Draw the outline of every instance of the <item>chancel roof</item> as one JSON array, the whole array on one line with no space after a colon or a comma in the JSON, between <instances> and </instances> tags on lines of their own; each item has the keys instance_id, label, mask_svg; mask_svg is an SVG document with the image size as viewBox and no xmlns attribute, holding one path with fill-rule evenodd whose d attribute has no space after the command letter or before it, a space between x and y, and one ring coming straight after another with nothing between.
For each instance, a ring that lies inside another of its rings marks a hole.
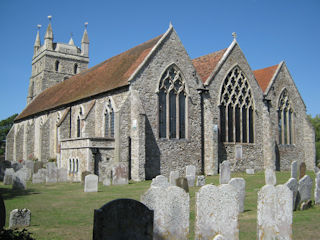
<instances>
[{"instance_id":1,"label":"chancel roof","mask_svg":"<svg viewBox=\"0 0 320 240\"><path fill-rule=\"evenodd\" d=\"M20 120L29 117L38 113L44 112L67 104L115 89L126 86L130 83L128 81L131 76L138 68L142 63L156 44L161 39L162 35L159 36L122 53L107 60L97 65L45 90L36 97L22 112L15 120Z\"/></svg>"},{"instance_id":2,"label":"chancel roof","mask_svg":"<svg viewBox=\"0 0 320 240\"><path fill-rule=\"evenodd\" d=\"M264 93L268 87L279 65L277 64L278 65L271 66L266 68L255 70L253 72L256 79L260 87Z\"/></svg>"}]
</instances>

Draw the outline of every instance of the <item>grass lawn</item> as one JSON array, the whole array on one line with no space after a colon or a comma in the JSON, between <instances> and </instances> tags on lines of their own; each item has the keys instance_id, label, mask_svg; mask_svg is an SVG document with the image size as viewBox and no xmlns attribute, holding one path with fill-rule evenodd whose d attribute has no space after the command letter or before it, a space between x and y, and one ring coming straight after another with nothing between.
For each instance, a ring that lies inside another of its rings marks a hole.
<instances>
[{"instance_id":1,"label":"grass lawn","mask_svg":"<svg viewBox=\"0 0 320 240\"><path fill-rule=\"evenodd\" d=\"M100 184L98 193L84 193L82 184L78 183L36 184L28 183L26 191L13 191L10 186L4 186L1 182L0 187L0 192L4 198L7 212L6 226L8 226L10 211L17 208L27 208L31 210L32 216L31 225L28 229L36 239L42 240L47 239L87 240L92 239L93 217L94 209L99 208L106 203L114 199L121 198L129 198L140 200L140 196L149 188L150 181L146 181L122 186L111 186L107 187ZM231 177L243 177L246 181L246 189L245 212L239 215L240 239L256 239L256 223L257 193L264 184L264 174L261 172L254 175L247 175L243 173L234 173ZM312 240L320 239L320 206L316 206L311 209L304 211L295 211L293 217L293 239L303 239ZM195 201L195 193L199 188L195 187L190 189L190 239L194 239ZM281 184L287 181L290 176L290 172L277 172L277 183ZM219 180L218 176L206 177L206 182L217 185ZM308 173L314 180L315 175L313 172Z\"/></svg>"}]
</instances>

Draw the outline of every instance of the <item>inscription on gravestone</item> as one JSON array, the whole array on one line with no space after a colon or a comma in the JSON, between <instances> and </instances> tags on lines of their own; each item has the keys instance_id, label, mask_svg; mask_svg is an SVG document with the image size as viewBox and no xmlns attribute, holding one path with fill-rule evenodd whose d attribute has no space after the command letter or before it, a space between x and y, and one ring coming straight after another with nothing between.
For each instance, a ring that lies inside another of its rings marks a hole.
<instances>
[{"instance_id":1,"label":"inscription on gravestone","mask_svg":"<svg viewBox=\"0 0 320 240\"><path fill-rule=\"evenodd\" d=\"M154 215L153 211L140 202L135 200L129 199L117 199L106 204L99 209L94 210L94 219L93 236L93 240L102 240L106 239L111 240L126 239L153 240L153 219Z\"/></svg>"}]
</instances>

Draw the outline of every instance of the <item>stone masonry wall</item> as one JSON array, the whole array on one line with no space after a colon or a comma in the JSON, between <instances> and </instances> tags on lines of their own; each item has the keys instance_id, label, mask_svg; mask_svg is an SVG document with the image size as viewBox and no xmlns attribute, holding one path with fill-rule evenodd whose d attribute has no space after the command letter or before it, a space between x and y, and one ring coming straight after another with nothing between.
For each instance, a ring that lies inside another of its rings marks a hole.
<instances>
[{"instance_id":1,"label":"stone masonry wall","mask_svg":"<svg viewBox=\"0 0 320 240\"><path fill-rule=\"evenodd\" d=\"M6 140L6 155L5 159L11 161L15 160L14 159L14 137L15 127L14 124L7 135Z\"/></svg>"},{"instance_id":2,"label":"stone masonry wall","mask_svg":"<svg viewBox=\"0 0 320 240\"><path fill-rule=\"evenodd\" d=\"M24 131L24 126L23 124L19 124L19 127L18 125L15 137L15 141L16 157L16 161L24 160L23 157L23 149Z\"/></svg>"},{"instance_id":3,"label":"stone masonry wall","mask_svg":"<svg viewBox=\"0 0 320 240\"><path fill-rule=\"evenodd\" d=\"M306 165L308 170L314 170L314 169L316 162L316 157L315 138L315 133L314 129L312 125L306 115L304 122L304 128L303 126L304 132L304 141L305 159Z\"/></svg>"}]
</instances>

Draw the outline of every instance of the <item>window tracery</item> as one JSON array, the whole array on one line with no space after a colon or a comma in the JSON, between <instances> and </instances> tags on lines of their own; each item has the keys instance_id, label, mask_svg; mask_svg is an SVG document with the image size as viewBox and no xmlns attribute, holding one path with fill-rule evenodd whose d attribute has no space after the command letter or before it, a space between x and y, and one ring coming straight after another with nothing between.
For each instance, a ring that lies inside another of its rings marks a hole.
<instances>
[{"instance_id":1,"label":"window tracery","mask_svg":"<svg viewBox=\"0 0 320 240\"><path fill-rule=\"evenodd\" d=\"M294 113L291 102L289 98L288 91L284 89L281 94L279 99L278 110L278 120L279 140L279 144L293 144L293 113Z\"/></svg>"},{"instance_id":2,"label":"window tracery","mask_svg":"<svg viewBox=\"0 0 320 240\"><path fill-rule=\"evenodd\" d=\"M159 138L185 138L186 136L186 89L184 80L181 72L176 65L171 65L163 74L161 78L159 86L158 99L159 103L158 107L159 117Z\"/></svg>"},{"instance_id":3,"label":"window tracery","mask_svg":"<svg viewBox=\"0 0 320 240\"><path fill-rule=\"evenodd\" d=\"M104 114L105 130L105 137L114 137L114 121L115 115L114 110L112 106L111 100L109 99L108 99L106 107Z\"/></svg>"},{"instance_id":4,"label":"window tracery","mask_svg":"<svg viewBox=\"0 0 320 240\"><path fill-rule=\"evenodd\" d=\"M229 72L226 78L223 83L221 91L220 102L220 131L221 141L225 142L254 143L254 116L253 118L254 106L252 92L247 78L240 68L236 66Z\"/></svg>"}]
</instances>

